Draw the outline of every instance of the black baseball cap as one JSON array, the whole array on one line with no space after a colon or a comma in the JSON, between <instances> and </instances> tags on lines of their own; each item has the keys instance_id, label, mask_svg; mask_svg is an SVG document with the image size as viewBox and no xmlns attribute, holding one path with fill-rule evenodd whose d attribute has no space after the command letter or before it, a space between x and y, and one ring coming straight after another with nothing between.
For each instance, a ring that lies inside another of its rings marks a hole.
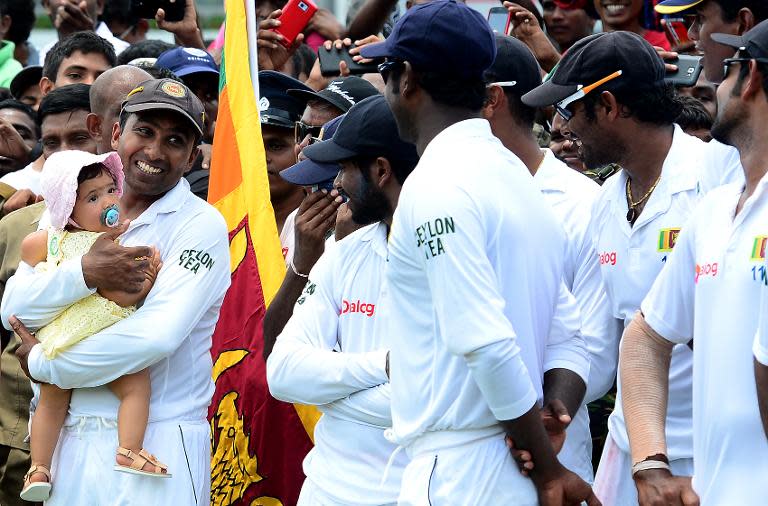
<instances>
[{"instance_id":1,"label":"black baseball cap","mask_svg":"<svg viewBox=\"0 0 768 506\"><path fill-rule=\"evenodd\" d=\"M572 95L582 87L586 87L603 79L620 70L622 75L603 84L605 90L625 90L642 91L664 83L665 71L664 63L650 44L637 34L624 31L618 31L592 35L579 41L571 47L557 66L551 78L535 89L522 96L522 102L531 107L542 107L555 104Z\"/></svg>"},{"instance_id":2,"label":"black baseball cap","mask_svg":"<svg viewBox=\"0 0 768 506\"><path fill-rule=\"evenodd\" d=\"M503 82L516 82L512 87L517 96L522 96L542 84L540 67L535 57L527 46L516 38L502 35L496 35L497 53L493 65L485 72L484 77L486 83Z\"/></svg>"},{"instance_id":3,"label":"black baseball cap","mask_svg":"<svg viewBox=\"0 0 768 506\"><path fill-rule=\"evenodd\" d=\"M199 134L203 135L205 128L205 115L204 108L198 97L187 88L184 84L172 79L151 79L141 83L129 93L122 105L122 112L134 113L149 110L171 110L179 113L189 120Z\"/></svg>"},{"instance_id":4,"label":"black baseball cap","mask_svg":"<svg viewBox=\"0 0 768 506\"><path fill-rule=\"evenodd\" d=\"M313 90L299 81L291 77L275 71L260 71L258 74L260 98L259 103L260 118L261 124L289 128L294 128L294 123L301 118L306 105L305 101L290 95L286 92L290 89L312 92Z\"/></svg>"},{"instance_id":5,"label":"black baseball cap","mask_svg":"<svg viewBox=\"0 0 768 506\"><path fill-rule=\"evenodd\" d=\"M307 158L288 168L280 171L280 176L287 181L296 185L307 186L318 184L335 178L341 168L337 162L327 163L317 162L308 157ZM329 142L335 133L342 121L345 115L341 115L324 124L321 130L320 135L321 142ZM304 151L306 157L306 147Z\"/></svg>"},{"instance_id":6,"label":"black baseball cap","mask_svg":"<svg viewBox=\"0 0 768 506\"><path fill-rule=\"evenodd\" d=\"M400 139L395 119L385 99L381 94L363 100L350 109L330 140L311 145L304 149L304 155L316 162L331 163L358 157L383 157L391 161L412 162L414 166L418 160L415 146Z\"/></svg>"},{"instance_id":7,"label":"black baseball cap","mask_svg":"<svg viewBox=\"0 0 768 506\"><path fill-rule=\"evenodd\" d=\"M349 76L336 79L330 82L325 89L318 92L308 91L301 89L291 89L287 91L289 95L300 99L306 102L317 100L328 103L336 107L342 112L346 112L354 105L358 102L368 97L378 94L378 90L370 83L364 79L356 76Z\"/></svg>"},{"instance_id":8,"label":"black baseball cap","mask_svg":"<svg viewBox=\"0 0 768 506\"><path fill-rule=\"evenodd\" d=\"M22 96L23 92L33 85L37 85L41 81L43 67L38 65L26 67L25 66L12 80L9 87L11 94L15 99L19 100Z\"/></svg>"},{"instance_id":9,"label":"black baseball cap","mask_svg":"<svg viewBox=\"0 0 768 506\"><path fill-rule=\"evenodd\" d=\"M383 42L368 45L361 47L361 55L367 58L392 58L407 61L417 70L433 72L468 80L482 77L483 73L493 63L496 53L494 34L488 23L479 12L454 0L439 0L413 7L396 23L390 36Z\"/></svg>"},{"instance_id":10,"label":"black baseball cap","mask_svg":"<svg viewBox=\"0 0 768 506\"><path fill-rule=\"evenodd\" d=\"M742 36L720 33L716 33L711 35L712 40L721 44L745 51L753 58L768 58L768 19L758 24L747 32Z\"/></svg>"}]
</instances>

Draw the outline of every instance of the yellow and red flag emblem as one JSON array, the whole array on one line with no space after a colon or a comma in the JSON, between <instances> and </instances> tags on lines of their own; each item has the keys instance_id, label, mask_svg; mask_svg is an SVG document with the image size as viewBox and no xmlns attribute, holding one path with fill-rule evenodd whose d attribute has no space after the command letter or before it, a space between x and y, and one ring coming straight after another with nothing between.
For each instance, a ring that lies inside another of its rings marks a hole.
<instances>
[{"instance_id":1,"label":"yellow and red flag emblem","mask_svg":"<svg viewBox=\"0 0 768 506\"><path fill-rule=\"evenodd\" d=\"M766 244L768 241L768 236L759 236L754 239L754 241L751 256L751 260L758 261L765 260Z\"/></svg>"},{"instance_id":2,"label":"yellow and red flag emblem","mask_svg":"<svg viewBox=\"0 0 768 506\"><path fill-rule=\"evenodd\" d=\"M266 309L280 286L285 273L285 266L270 197L265 154L261 137L259 112L256 100L258 83L252 80L251 66L256 62L248 57L257 49L249 46L245 8L253 9L253 2L227 0L224 53L222 58L219 106L213 150L208 199L225 217L229 232L232 284L224 300L212 343L213 375L216 387L209 413L212 435L211 505L279 506L295 504L304 478L301 462L312 446L312 436L319 414L316 409L277 401L269 395L263 351L262 324Z\"/></svg>"},{"instance_id":3,"label":"yellow and red flag emblem","mask_svg":"<svg viewBox=\"0 0 768 506\"><path fill-rule=\"evenodd\" d=\"M659 240L658 245L658 252L669 252L673 250L676 241L681 229L679 228L669 228L660 230Z\"/></svg>"}]
</instances>

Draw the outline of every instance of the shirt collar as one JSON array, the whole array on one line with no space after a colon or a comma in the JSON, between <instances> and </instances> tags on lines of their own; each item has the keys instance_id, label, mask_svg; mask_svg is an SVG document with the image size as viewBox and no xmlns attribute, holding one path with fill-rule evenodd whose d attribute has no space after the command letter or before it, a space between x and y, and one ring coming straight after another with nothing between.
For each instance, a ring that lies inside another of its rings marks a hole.
<instances>
[{"instance_id":1,"label":"shirt collar","mask_svg":"<svg viewBox=\"0 0 768 506\"><path fill-rule=\"evenodd\" d=\"M555 157L554 153L548 148L544 148L540 150L545 154L536 172L533 177L539 184L543 191L550 192L556 192L565 193L567 190L567 181L561 175L563 170L573 171L565 163Z\"/></svg>"},{"instance_id":2,"label":"shirt collar","mask_svg":"<svg viewBox=\"0 0 768 506\"><path fill-rule=\"evenodd\" d=\"M130 44L114 36L114 35L109 28L106 23L102 21L103 22L99 22L94 32L101 37L107 40L112 44L114 48L116 53L120 52L130 45Z\"/></svg>"},{"instance_id":3,"label":"shirt collar","mask_svg":"<svg viewBox=\"0 0 768 506\"><path fill-rule=\"evenodd\" d=\"M481 118L472 118L455 123L446 128L436 135L427 146L422 158L426 157L433 152L441 153L449 147L453 150L457 144L456 143L469 137L491 137L495 138L492 133L489 122Z\"/></svg>"},{"instance_id":4,"label":"shirt collar","mask_svg":"<svg viewBox=\"0 0 768 506\"><path fill-rule=\"evenodd\" d=\"M190 197L197 198L190 192L188 183L183 176L176 186L175 186L159 199L151 204L150 207L131 223L131 229L135 225L150 223L159 215L171 213L179 211L184 205Z\"/></svg>"},{"instance_id":5,"label":"shirt collar","mask_svg":"<svg viewBox=\"0 0 768 506\"><path fill-rule=\"evenodd\" d=\"M361 242L369 242L371 245L371 249L377 254L383 258L387 259L387 225L382 221L375 224L369 225L367 229L360 238Z\"/></svg>"},{"instance_id":6,"label":"shirt collar","mask_svg":"<svg viewBox=\"0 0 768 506\"><path fill-rule=\"evenodd\" d=\"M658 187L665 194L672 195L684 191L695 189L698 184L698 171L704 142L697 138L687 134L675 123L674 128L672 143L662 166L662 170ZM627 175L625 170L621 170L610 179L615 179L615 191L606 196L609 201L626 202L626 187Z\"/></svg>"}]
</instances>

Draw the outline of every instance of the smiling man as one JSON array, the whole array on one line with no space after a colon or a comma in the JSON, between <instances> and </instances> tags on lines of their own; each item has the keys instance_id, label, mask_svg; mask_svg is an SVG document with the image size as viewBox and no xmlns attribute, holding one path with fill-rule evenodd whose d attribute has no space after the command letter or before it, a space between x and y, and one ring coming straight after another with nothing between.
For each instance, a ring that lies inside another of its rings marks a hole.
<instances>
[{"instance_id":1,"label":"smiling man","mask_svg":"<svg viewBox=\"0 0 768 506\"><path fill-rule=\"evenodd\" d=\"M182 176L197 155L197 146L204 132L203 106L187 87L171 79L145 81L130 93L112 133L112 146L119 152L125 171L125 189L121 200L123 215L132 221L117 245L108 236L98 240L87 254L58 269L51 277L30 277L31 269L23 264L7 284L2 303L3 325L16 331L24 340L16 354L33 379L74 389L69 414L60 438L52 470L57 483L47 505L94 504L195 504L210 497L210 427L205 418L213 391L210 345L222 300L230 282L227 231L223 218L215 209L192 194ZM151 244L159 250L164 265L151 292L135 315L79 343L53 360L45 359L31 334L8 319L14 314L32 330L45 325L73 302L99 289L136 290L144 278ZM170 479L148 481L138 476L113 472L117 406L115 397L103 385L122 375L149 367L153 381L149 423L144 443L156 450L157 458L167 463L173 475ZM190 251L195 250L198 261L190 261Z\"/></svg>"}]
</instances>

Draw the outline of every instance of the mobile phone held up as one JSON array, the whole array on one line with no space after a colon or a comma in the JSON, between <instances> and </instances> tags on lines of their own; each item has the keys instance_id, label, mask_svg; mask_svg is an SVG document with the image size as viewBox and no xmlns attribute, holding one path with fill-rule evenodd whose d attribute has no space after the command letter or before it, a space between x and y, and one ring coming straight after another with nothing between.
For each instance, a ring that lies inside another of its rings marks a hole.
<instances>
[{"instance_id":1,"label":"mobile phone held up","mask_svg":"<svg viewBox=\"0 0 768 506\"><path fill-rule=\"evenodd\" d=\"M504 7L493 7L489 9L487 20L492 30L499 35L508 35L511 21L511 13Z\"/></svg>"},{"instance_id":2,"label":"mobile phone held up","mask_svg":"<svg viewBox=\"0 0 768 506\"><path fill-rule=\"evenodd\" d=\"M166 21L179 21L183 19L187 0L131 0L131 10L134 15L140 18L149 19L154 19L158 9L163 8Z\"/></svg>"},{"instance_id":3,"label":"mobile phone held up","mask_svg":"<svg viewBox=\"0 0 768 506\"><path fill-rule=\"evenodd\" d=\"M359 63L354 61L349 53L349 47L342 47L342 49L337 49L333 44L330 50L326 50L323 46L319 47L317 52L322 76L326 77L339 76L339 65L342 60L346 62L347 67L352 75L359 75L369 73L378 73L378 67L376 63Z\"/></svg>"},{"instance_id":4,"label":"mobile phone held up","mask_svg":"<svg viewBox=\"0 0 768 506\"><path fill-rule=\"evenodd\" d=\"M317 10L317 6L310 0L289 0L287 4L283 7L281 16L277 19L281 22L280 26L272 29L283 36L282 44L286 47L290 47L298 36L305 28L314 14Z\"/></svg>"},{"instance_id":5,"label":"mobile phone held up","mask_svg":"<svg viewBox=\"0 0 768 506\"><path fill-rule=\"evenodd\" d=\"M684 20L680 18L669 18L664 20L665 35L673 48L676 48L691 42L688 36L688 28L686 25Z\"/></svg>"},{"instance_id":6,"label":"mobile phone held up","mask_svg":"<svg viewBox=\"0 0 768 506\"><path fill-rule=\"evenodd\" d=\"M677 60L667 62L677 66L678 70L674 72L667 72L665 76L665 80L672 83L678 87L690 87L695 85L702 71L701 56L697 56L681 54Z\"/></svg>"}]
</instances>

